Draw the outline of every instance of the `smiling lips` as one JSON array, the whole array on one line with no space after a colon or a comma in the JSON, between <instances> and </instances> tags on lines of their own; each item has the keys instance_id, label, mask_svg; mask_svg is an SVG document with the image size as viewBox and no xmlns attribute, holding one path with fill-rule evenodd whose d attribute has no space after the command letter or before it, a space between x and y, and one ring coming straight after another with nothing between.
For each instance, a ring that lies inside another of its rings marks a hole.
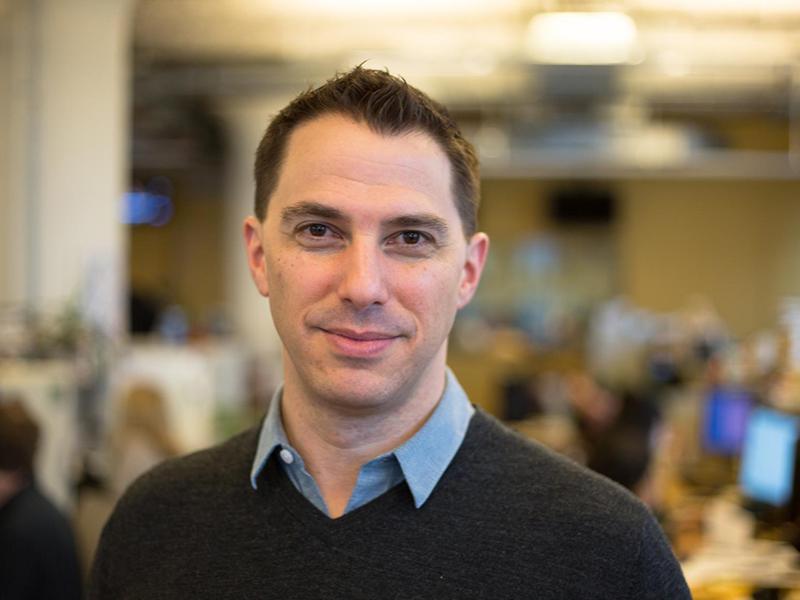
<instances>
[{"instance_id":1,"label":"smiling lips","mask_svg":"<svg viewBox=\"0 0 800 600\"><path fill-rule=\"evenodd\" d=\"M330 329L320 328L337 353L350 358L375 358L402 336L396 334L373 331L358 331L347 329Z\"/></svg>"}]
</instances>

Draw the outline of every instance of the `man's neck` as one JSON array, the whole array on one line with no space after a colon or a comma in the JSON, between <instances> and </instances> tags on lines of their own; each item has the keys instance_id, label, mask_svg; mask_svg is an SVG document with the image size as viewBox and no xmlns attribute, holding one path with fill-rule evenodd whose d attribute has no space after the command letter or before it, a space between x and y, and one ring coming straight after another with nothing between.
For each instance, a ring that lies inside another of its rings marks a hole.
<instances>
[{"instance_id":1,"label":"man's neck","mask_svg":"<svg viewBox=\"0 0 800 600\"><path fill-rule=\"evenodd\" d=\"M325 501L330 517L337 518L343 514L356 484L361 467L371 460L403 444L419 430L434 410L443 393L445 382L445 370L443 366L420 380L408 398L390 411L373 411L362 414L345 413L338 411L330 404L309 397L287 380L281 405L283 425L290 442L302 456L307 470L314 478Z\"/></svg>"}]
</instances>

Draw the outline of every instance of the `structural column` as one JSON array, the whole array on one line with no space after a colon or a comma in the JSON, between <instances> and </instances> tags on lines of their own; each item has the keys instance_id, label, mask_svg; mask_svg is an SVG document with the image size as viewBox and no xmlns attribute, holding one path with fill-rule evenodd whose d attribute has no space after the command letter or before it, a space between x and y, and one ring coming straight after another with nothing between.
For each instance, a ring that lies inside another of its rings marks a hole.
<instances>
[{"instance_id":1,"label":"structural column","mask_svg":"<svg viewBox=\"0 0 800 600\"><path fill-rule=\"evenodd\" d=\"M6 0L0 5L0 155L0 304L23 306L48 314L61 311L74 302L84 318L116 337L124 330L124 283L125 230L120 218L120 204L128 179L130 61L133 0Z\"/></svg>"},{"instance_id":2,"label":"structural column","mask_svg":"<svg viewBox=\"0 0 800 600\"><path fill-rule=\"evenodd\" d=\"M244 98L234 101L227 101L220 108L219 113L226 125L228 152L226 170L226 220L225 227L226 303L235 330L247 347L263 360L276 369L280 358L281 344L269 313L268 301L259 294L255 287L248 270L242 231L243 219L253 213L254 193L253 164L255 152L271 116L281 105L275 102L251 98Z\"/></svg>"}]
</instances>

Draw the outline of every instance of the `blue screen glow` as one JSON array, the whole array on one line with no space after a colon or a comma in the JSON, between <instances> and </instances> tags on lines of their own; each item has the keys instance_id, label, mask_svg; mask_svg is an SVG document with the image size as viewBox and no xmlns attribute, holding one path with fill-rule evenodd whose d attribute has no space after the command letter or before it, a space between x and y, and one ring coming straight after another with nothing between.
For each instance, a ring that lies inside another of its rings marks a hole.
<instances>
[{"instance_id":1,"label":"blue screen glow","mask_svg":"<svg viewBox=\"0 0 800 600\"><path fill-rule=\"evenodd\" d=\"M768 409L758 408L751 413L745 437L739 481L742 490L747 497L774 506L784 506L790 501L792 492L796 446L798 435L798 421L796 417Z\"/></svg>"}]
</instances>

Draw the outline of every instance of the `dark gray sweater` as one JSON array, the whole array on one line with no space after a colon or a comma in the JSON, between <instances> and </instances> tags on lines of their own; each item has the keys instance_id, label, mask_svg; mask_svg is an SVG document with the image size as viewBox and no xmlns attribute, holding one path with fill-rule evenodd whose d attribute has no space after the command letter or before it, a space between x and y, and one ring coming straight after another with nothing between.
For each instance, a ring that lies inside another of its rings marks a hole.
<instances>
[{"instance_id":1,"label":"dark gray sweater","mask_svg":"<svg viewBox=\"0 0 800 600\"><path fill-rule=\"evenodd\" d=\"M428 501L418 510L404 482L370 503L334 521L313 507L293 486L275 460L270 459L257 492L249 485L248 474L256 448L258 429L252 429L215 448L164 463L138 480L121 500L103 532L92 575L89 599L225 598L468 599L537 598L679 599L690 597L678 565L659 528L646 507L621 488L542 448L517 436L479 410L472 419L465 441Z\"/></svg>"}]
</instances>

